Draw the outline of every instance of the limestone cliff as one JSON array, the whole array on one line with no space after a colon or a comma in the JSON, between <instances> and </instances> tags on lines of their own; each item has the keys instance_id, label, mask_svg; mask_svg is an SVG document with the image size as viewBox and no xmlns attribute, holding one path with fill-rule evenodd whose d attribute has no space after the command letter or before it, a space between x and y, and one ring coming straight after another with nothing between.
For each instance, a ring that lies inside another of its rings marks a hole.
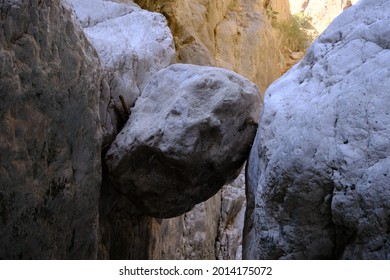
<instances>
[{"instance_id":1,"label":"limestone cliff","mask_svg":"<svg viewBox=\"0 0 390 280\"><path fill-rule=\"evenodd\" d=\"M1 1L0 10L0 190L0 259L66 259L75 258L93 259L97 257L98 237L98 207L101 179L100 151L101 147L101 129L98 111L100 82L102 70L96 52L87 39L68 6L58 0L50 1Z\"/></svg>"},{"instance_id":2,"label":"limestone cliff","mask_svg":"<svg viewBox=\"0 0 390 280\"><path fill-rule=\"evenodd\" d=\"M256 1L234 0L215 1L209 0L200 1L182 0L157 1L143 0L136 0L135 2L145 9L161 12L167 19L175 40L178 62L218 66L237 72L257 84L263 93L268 85L278 77L283 66L283 57L278 47L280 44L278 32L272 28L267 11L277 11L279 21L288 20L290 15L289 2L285 0L268 0Z\"/></svg>"}]
</instances>

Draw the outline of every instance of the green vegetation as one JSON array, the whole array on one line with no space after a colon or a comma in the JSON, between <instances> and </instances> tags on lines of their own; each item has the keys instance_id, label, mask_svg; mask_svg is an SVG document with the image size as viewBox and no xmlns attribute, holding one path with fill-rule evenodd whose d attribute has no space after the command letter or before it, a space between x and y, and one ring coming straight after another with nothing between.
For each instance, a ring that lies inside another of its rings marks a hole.
<instances>
[{"instance_id":1,"label":"green vegetation","mask_svg":"<svg viewBox=\"0 0 390 280\"><path fill-rule=\"evenodd\" d=\"M293 17L288 20L280 23L276 21L277 20L272 21L273 26L279 30L281 34L282 38L282 45L294 52L305 51L308 46L313 40L312 36L305 30L310 28L310 22L311 18L306 16L302 13L291 16Z\"/></svg>"},{"instance_id":2,"label":"green vegetation","mask_svg":"<svg viewBox=\"0 0 390 280\"><path fill-rule=\"evenodd\" d=\"M277 19L277 15L280 13L278 12L274 10L273 10L272 6L268 5L270 6L267 6L266 10L267 16L271 22L276 21Z\"/></svg>"}]
</instances>

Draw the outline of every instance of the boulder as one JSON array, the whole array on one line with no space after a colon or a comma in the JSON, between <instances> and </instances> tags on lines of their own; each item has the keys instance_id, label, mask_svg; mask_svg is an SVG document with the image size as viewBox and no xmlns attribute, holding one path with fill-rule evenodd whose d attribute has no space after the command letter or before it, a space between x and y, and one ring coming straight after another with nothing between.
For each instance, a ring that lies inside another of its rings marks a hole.
<instances>
[{"instance_id":1,"label":"boulder","mask_svg":"<svg viewBox=\"0 0 390 280\"><path fill-rule=\"evenodd\" d=\"M312 45L303 60L269 87L265 95L264 107L256 138L248 161L247 178L248 200L245 230L244 258L253 259L390 259L390 242L390 99L388 94L390 86L390 0L362 0L342 13Z\"/></svg>"},{"instance_id":2,"label":"boulder","mask_svg":"<svg viewBox=\"0 0 390 280\"><path fill-rule=\"evenodd\" d=\"M27 1L0 1L0 8L0 187L0 259L93 259L97 257L98 230L98 208L101 178L101 129L98 111L102 69L96 52L91 46L68 5L58 0L48 1L31 0Z\"/></svg>"},{"instance_id":3,"label":"boulder","mask_svg":"<svg viewBox=\"0 0 390 280\"><path fill-rule=\"evenodd\" d=\"M258 115L261 107L260 93L256 85L233 72L219 68L177 64L157 72L152 78L137 101L128 122L108 150L105 161L110 179L118 190L137 206L139 212L159 218L178 216L189 210L196 204L212 196L227 182L234 177L246 159L256 131Z\"/></svg>"},{"instance_id":4,"label":"boulder","mask_svg":"<svg viewBox=\"0 0 390 280\"><path fill-rule=\"evenodd\" d=\"M127 111L134 103L144 88L151 76L157 71L170 65L175 57L175 49L171 32L163 15L146 11L130 1L78 0L67 0L71 2L78 18L92 44L97 50L105 70L106 77L102 83L102 94L100 104L100 112L104 136L104 147L108 146L119 132L128 117L118 96L124 97Z\"/></svg>"}]
</instances>

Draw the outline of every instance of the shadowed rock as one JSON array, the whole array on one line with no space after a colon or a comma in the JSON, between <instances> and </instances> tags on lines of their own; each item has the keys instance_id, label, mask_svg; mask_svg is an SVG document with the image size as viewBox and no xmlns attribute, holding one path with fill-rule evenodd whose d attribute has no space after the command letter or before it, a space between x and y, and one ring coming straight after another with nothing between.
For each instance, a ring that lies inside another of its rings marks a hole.
<instances>
[{"instance_id":1,"label":"shadowed rock","mask_svg":"<svg viewBox=\"0 0 390 280\"><path fill-rule=\"evenodd\" d=\"M48 1L26 0L24 1L0 1L0 8L0 259L93 259L97 257L98 230L98 207L101 178L101 128L98 111L99 95L99 87L102 70L96 52L90 45L68 6L58 0Z\"/></svg>"}]
</instances>

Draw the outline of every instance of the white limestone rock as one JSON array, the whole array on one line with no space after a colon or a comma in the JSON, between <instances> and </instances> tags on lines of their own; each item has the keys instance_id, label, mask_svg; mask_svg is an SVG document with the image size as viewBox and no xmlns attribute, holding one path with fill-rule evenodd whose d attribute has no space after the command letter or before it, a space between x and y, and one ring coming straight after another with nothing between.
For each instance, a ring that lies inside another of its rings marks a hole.
<instances>
[{"instance_id":1,"label":"white limestone rock","mask_svg":"<svg viewBox=\"0 0 390 280\"><path fill-rule=\"evenodd\" d=\"M265 94L265 103L256 139L249 158L247 174L248 200L247 222L245 228L245 238L244 258L255 259L390 259L390 100L389 96L390 80L390 0L362 0L343 12L312 45L304 59L270 87Z\"/></svg>"},{"instance_id":2,"label":"white limestone rock","mask_svg":"<svg viewBox=\"0 0 390 280\"><path fill-rule=\"evenodd\" d=\"M106 157L106 162L109 176L121 193L125 194L138 208L141 213L161 218L177 216L189 210L196 204L212 196L232 177L245 161L256 131L258 115L261 107L260 93L256 85L235 73L221 68L176 64L158 72L154 75L138 100L126 125L110 147Z\"/></svg>"},{"instance_id":3,"label":"white limestone rock","mask_svg":"<svg viewBox=\"0 0 390 280\"><path fill-rule=\"evenodd\" d=\"M108 145L119 131L125 119L121 119L123 108L118 96L123 96L128 106L132 106L153 74L171 64L175 56L175 49L171 32L163 15L146 11L130 1L120 3L112 1L96 0L69 0L72 4L85 32L98 52L105 69L107 77L102 84L102 92L100 108L104 135L104 145Z\"/></svg>"}]
</instances>

